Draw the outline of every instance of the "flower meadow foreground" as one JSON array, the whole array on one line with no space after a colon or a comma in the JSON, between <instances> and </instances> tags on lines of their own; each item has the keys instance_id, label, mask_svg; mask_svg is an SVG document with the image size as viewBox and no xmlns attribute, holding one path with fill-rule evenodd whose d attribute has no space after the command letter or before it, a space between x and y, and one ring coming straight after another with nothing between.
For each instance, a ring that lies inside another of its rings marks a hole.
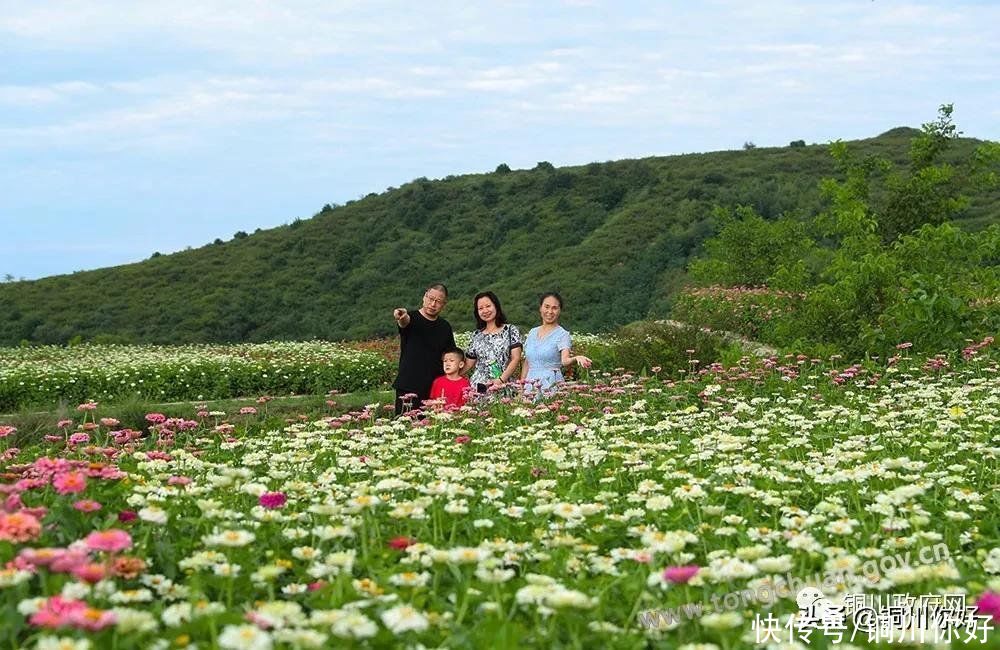
<instances>
[{"instance_id":1,"label":"flower meadow foreground","mask_svg":"<svg viewBox=\"0 0 1000 650\"><path fill-rule=\"evenodd\" d=\"M315 415L264 431L193 408L189 419L150 413L144 430L122 429L100 403L85 402L74 421L22 450L5 447L15 432L0 424L0 598L4 604L0 646L54 648L586 647L639 648L868 647L869 635L848 624L839 640L819 628L789 643L789 616L801 612L797 598L808 584L833 608L851 600L851 595L934 594L962 600L975 612L978 638L952 624L950 645L981 645L983 627L1000 619L1000 540L997 487L1000 446L1000 370L986 340L965 350L964 358L892 359L886 366L833 367L802 357L694 371L682 382L619 373L572 385L548 403L513 402L392 421L379 404L337 416ZM784 637L761 640L759 619L773 618ZM897 638L914 632L914 622L896 619Z\"/></svg>"}]
</instances>

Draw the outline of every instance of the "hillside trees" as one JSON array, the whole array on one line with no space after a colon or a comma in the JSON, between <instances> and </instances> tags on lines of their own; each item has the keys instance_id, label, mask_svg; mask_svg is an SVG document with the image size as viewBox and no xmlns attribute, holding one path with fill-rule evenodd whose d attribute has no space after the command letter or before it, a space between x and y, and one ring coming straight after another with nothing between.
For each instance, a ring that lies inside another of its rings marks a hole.
<instances>
[{"instance_id":1,"label":"hillside trees","mask_svg":"<svg viewBox=\"0 0 1000 650\"><path fill-rule=\"evenodd\" d=\"M785 217L769 222L747 207L720 214L720 232L705 244L705 256L690 265L691 276L702 284L763 285L779 290L806 292L800 308L779 314L776 323L765 329L774 344L848 352L853 355L890 350L896 344L906 340L929 352L961 345L966 337L990 334L1000 325L1000 313L995 297L1000 286L1000 226L994 225L980 232L964 232L950 221L970 204L963 190L996 187L1000 145L991 142L979 146L957 164L941 160L958 132L951 121L952 106L945 105L911 142L908 163L903 167L877 155L858 157L844 143L836 142L829 148L841 175L820 182L829 207L812 222L806 223Z\"/></svg>"}]
</instances>

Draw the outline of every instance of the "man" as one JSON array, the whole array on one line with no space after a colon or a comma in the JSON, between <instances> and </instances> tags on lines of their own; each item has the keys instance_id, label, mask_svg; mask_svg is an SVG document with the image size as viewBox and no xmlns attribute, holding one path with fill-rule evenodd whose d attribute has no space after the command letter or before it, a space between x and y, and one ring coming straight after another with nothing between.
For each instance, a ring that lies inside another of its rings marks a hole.
<instances>
[{"instance_id":1,"label":"man","mask_svg":"<svg viewBox=\"0 0 1000 650\"><path fill-rule=\"evenodd\" d=\"M447 302L447 288L439 282L427 288L423 296L422 307L414 312L401 307L394 310L393 315L398 327L400 338L400 359L397 377L393 385L395 389L395 414L399 415L411 408L419 408L424 400L429 399L431 386L435 378L443 374L441 358L445 350L455 347L453 331L449 323L439 316ZM408 394L416 397L404 398Z\"/></svg>"}]
</instances>

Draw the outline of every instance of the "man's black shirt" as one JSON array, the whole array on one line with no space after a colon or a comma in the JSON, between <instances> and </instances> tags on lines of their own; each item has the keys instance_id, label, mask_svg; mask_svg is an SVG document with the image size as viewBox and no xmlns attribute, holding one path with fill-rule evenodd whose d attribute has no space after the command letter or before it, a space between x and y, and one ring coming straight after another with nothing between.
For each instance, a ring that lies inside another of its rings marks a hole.
<instances>
[{"instance_id":1,"label":"man's black shirt","mask_svg":"<svg viewBox=\"0 0 1000 650\"><path fill-rule=\"evenodd\" d=\"M455 346L453 331L448 321L440 317L432 321L424 317L419 310L407 310L411 321L406 328L399 328L400 342L400 357L398 375L393 385L399 393L412 392L417 394L420 399L426 399L429 395L434 378L443 374L442 359L443 352L447 349Z\"/></svg>"}]
</instances>

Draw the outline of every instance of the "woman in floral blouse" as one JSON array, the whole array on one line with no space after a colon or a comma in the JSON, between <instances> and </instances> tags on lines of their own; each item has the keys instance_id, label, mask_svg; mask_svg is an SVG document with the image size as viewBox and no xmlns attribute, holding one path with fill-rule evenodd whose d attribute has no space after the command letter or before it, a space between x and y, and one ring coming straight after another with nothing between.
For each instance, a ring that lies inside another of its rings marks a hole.
<instances>
[{"instance_id":1,"label":"woman in floral blouse","mask_svg":"<svg viewBox=\"0 0 1000 650\"><path fill-rule=\"evenodd\" d=\"M477 393L483 395L488 394L495 395L502 391L508 381L517 374L522 352L522 339L517 327L508 323L501 307L498 297L490 290L476 294L473 305L477 327L472 336L466 355L470 382Z\"/></svg>"}]
</instances>

